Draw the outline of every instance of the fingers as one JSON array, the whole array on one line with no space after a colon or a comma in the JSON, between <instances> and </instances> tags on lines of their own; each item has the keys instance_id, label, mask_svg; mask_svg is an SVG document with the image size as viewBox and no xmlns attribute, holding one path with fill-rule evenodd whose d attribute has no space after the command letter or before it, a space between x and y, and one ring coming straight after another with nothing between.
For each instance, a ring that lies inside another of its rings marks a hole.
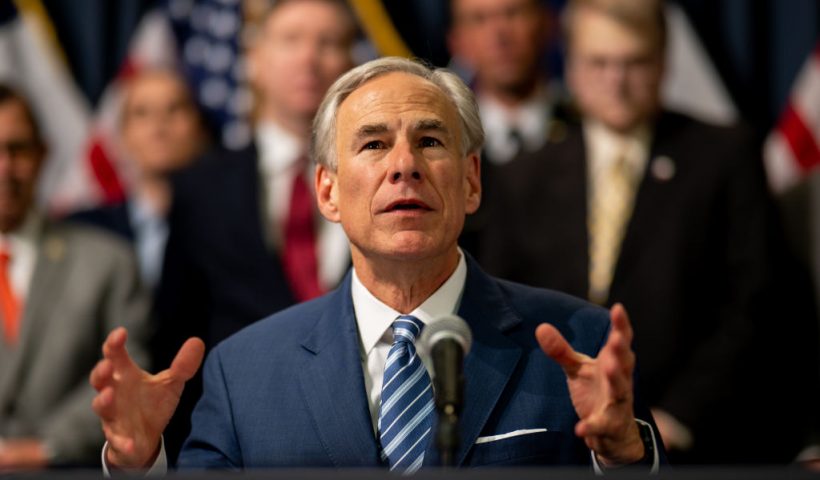
<instances>
[{"instance_id":1,"label":"fingers","mask_svg":"<svg viewBox=\"0 0 820 480\"><path fill-rule=\"evenodd\" d=\"M574 376L580 368L585 358L585 356L576 352L553 325L544 323L538 326L535 333L538 342L542 350L562 367L568 376Z\"/></svg>"},{"instance_id":2,"label":"fingers","mask_svg":"<svg viewBox=\"0 0 820 480\"><path fill-rule=\"evenodd\" d=\"M109 359L113 364L114 370L120 370L132 366L133 363L125 347L127 339L127 333L126 329L122 327L118 327L110 333L103 344L103 352L104 358Z\"/></svg>"},{"instance_id":3,"label":"fingers","mask_svg":"<svg viewBox=\"0 0 820 480\"><path fill-rule=\"evenodd\" d=\"M114 388L109 386L104 388L96 395L92 401L92 410L104 421L109 421L115 419L114 404Z\"/></svg>"},{"instance_id":4,"label":"fingers","mask_svg":"<svg viewBox=\"0 0 820 480\"><path fill-rule=\"evenodd\" d=\"M106 386L112 383L114 371L113 364L110 360L104 359L99 361L95 367L92 370L89 376L89 381L93 388L98 391L102 390Z\"/></svg>"},{"instance_id":5,"label":"fingers","mask_svg":"<svg viewBox=\"0 0 820 480\"><path fill-rule=\"evenodd\" d=\"M172 376L184 382L192 378L201 365L204 356L205 348L204 342L198 338L194 337L188 339L182 346L172 362L170 369Z\"/></svg>"},{"instance_id":6,"label":"fingers","mask_svg":"<svg viewBox=\"0 0 820 480\"><path fill-rule=\"evenodd\" d=\"M612 330L621 332L627 340L627 343L631 343L633 338L633 332L629 318L624 306L620 303L616 303L610 310L610 317L612 324Z\"/></svg>"}]
</instances>

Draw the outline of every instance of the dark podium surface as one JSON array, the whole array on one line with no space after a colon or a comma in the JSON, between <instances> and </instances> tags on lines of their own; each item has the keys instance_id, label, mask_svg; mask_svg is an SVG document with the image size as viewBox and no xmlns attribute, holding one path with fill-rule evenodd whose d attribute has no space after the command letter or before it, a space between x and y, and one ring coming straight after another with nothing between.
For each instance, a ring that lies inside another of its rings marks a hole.
<instances>
[{"instance_id":1,"label":"dark podium surface","mask_svg":"<svg viewBox=\"0 0 820 480\"><path fill-rule=\"evenodd\" d=\"M667 467L657 475L649 475L646 471L626 469L608 472L605 477L623 480L654 478L676 480L800 480L804 479L813 480L820 479L820 472L816 473L793 467L728 467ZM332 469L281 469L279 470L249 470L242 472L216 471L190 471L172 472L167 475L168 478L213 480L223 478L238 478L256 480L318 480L323 479L346 480L372 480L406 478L399 475L391 474L385 470L361 469L336 470ZM536 469L528 468L524 469L507 468L503 469L488 469L422 470L407 478L422 480L466 479L489 480L574 480L600 478L589 469L546 468ZM0 478L85 480L102 478L101 471L53 471L10 474L0 473ZM115 475L115 478L141 478L133 475Z\"/></svg>"}]
</instances>

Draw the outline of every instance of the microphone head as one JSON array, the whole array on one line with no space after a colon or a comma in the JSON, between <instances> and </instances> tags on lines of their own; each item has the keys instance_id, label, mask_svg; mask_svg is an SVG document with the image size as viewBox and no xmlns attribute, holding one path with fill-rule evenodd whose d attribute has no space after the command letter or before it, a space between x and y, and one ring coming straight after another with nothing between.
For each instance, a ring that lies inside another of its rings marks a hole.
<instances>
[{"instance_id":1,"label":"microphone head","mask_svg":"<svg viewBox=\"0 0 820 480\"><path fill-rule=\"evenodd\" d=\"M430 323L426 324L416 344L417 351L419 351L423 358L429 356L434 346L440 341L446 339L451 339L456 341L462 346L465 358L469 352L472 342L472 336L471 331L467 323L457 315L452 314L435 318Z\"/></svg>"}]
</instances>

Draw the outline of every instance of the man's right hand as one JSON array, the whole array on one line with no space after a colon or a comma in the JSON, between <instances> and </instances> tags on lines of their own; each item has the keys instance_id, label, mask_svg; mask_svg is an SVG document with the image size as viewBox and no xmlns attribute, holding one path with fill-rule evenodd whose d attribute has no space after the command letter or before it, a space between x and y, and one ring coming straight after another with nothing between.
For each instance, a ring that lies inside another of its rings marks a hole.
<instances>
[{"instance_id":1,"label":"man's right hand","mask_svg":"<svg viewBox=\"0 0 820 480\"><path fill-rule=\"evenodd\" d=\"M132 469L148 468L154 462L159 450L162 433L178 405L185 383L195 374L203 360L205 348L204 343L198 338L189 338L178 352L169 368L155 375L149 374L134 363L125 348L127 333L123 327L111 332L103 345L103 358L91 372L90 383L98 392L91 405L102 421L102 427L108 443L106 461L110 467Z\"/></svg>"}]
</instances>

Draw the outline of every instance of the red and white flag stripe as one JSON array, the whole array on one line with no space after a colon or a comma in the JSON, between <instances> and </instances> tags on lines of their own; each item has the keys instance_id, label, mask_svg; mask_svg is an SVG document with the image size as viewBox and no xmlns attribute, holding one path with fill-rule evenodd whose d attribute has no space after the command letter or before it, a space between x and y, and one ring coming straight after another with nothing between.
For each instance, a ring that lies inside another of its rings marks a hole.
<instances>
[{"instance_id":1,"label":"red and white flag stripe","mask_svg":"<svg viewBox=\"0 0 820 480\"><path fill-rule=\"evenodd\" d=\"M783 192L796 185L811 171L820 165L820 42L819 40L798 76L787 104L774 131L769 135L764 148L764 155L770 186L775 193Z\"/></svg>"},{"instance_id":2,"label":"red and white flag stripe","mask_svg":"<svg viewBox=\"0 0 820 480\"><path fill-rule=\"evenodd\" d=\"M95 115L87 150L88 168L96 182L97 197L85 199L87 203L94 204L118 202L124 198L132 173L119 140L118 131L126 83L142 69L153 68L172 68L176 66L176 45L168 18L160 11L153 11L146 14L138 26L130 45L128 56L114 79L105 90Z\"/></svg>"}]
</instances>

